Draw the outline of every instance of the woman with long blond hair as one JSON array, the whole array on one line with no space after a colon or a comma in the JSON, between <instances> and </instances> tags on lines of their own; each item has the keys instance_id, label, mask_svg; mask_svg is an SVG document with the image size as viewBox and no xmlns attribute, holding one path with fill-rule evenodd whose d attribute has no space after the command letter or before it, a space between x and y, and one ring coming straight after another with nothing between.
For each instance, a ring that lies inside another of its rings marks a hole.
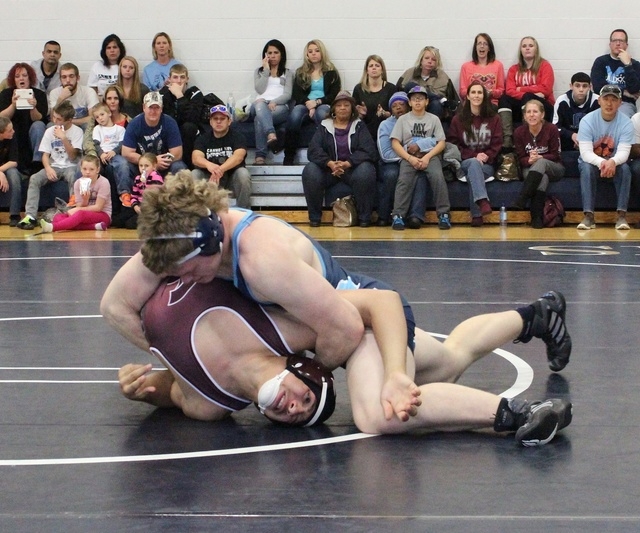
<instances>
[{"instance_id":1,"label":"woman with long blond hair","mask_svg":"<svg viewBox=\"0 0 640 533\"><path fill-rule=\"evenodd\" d=\"M428 112L434 114L442 119L444 114L444 104L447 98L448 88L450 82L450 78L444 71L441 56L438 48L431 46L425 46L420 52L414 66L408 69L402 74L397 83L397 90L407 92L412 87L416 85L423 87L427 90L429 102L427 109ZM457 92L452 86L453 93ZM456 93L455 100L459 99Z\"/></svg>"},{"instance_id":2,"label":"woman with long blond hair","mask_svg":"<svg viewBox=\"0 0 640 533\"><path fill-rule=\"evenodd\" d=\"M529 101L533 99L541 102L544 107L544 117L547 122L552 122L555 99L553 91L554 81L554 72L550 63L541 56L537 40L529 35L521 39L518 56L518 62L510 67L507 74L505 93L499 100L499 114L503 123L504 146L509 149L512 145L512 139L513 123L522 122L523 118L522 108Z\"/></svg>"},{"instance_id":3,"label":"woman with long blond hair","mask_svg":"<svg viewBox=\"0 0 640 533\"><path fill-rule=\"evenodd\" d=\"M142 101L144 97L150 90L146 85L141 83L140 79L139 66L137 60L131 56L124 56L119 64L119 74L118 79L115 85L120 89L124 97L124 112L132 118L136 116L142 112Z\"/></svg>"},{"instance_id":4,"label":"woman with long blond hair","mask_svg":"<svg viewBox=\"0 0 640 533\"><path fill-rule=\"evenodd\" d=\"M360 82L354 88L353 93L360 119L365 123L371 135L372 139L376 140L378 127L382 121L391 116L388 102L396 91L396 86L388 82L386 66L383 59L378 55L372 54L365 61L363 73Z\"/></svg>"},{"instance_id":5,"label":"woman with long blond hair","mask_svg":"<svg viewBox=\"0 0 640 533\"><path fill-rule=\"evenodd\" d=\"M341 88L340 77L334 65L330 60L324 44L318 38L307 43L303 51L304 58L302 66L297 69L294 78L292 98L295 106L292 110L287 121L284 164L293 165L298 143L299 133L304 122L313 120L317 125L329 115L331 104Z\"/></svg>"}]
</instances>

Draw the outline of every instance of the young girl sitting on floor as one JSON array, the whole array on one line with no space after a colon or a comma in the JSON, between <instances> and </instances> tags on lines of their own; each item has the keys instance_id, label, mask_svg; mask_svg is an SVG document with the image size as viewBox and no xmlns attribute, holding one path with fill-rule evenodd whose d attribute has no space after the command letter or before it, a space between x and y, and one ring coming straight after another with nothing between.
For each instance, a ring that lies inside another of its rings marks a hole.
<instances>
[{"instance_id":1,"label":"young girl sitting on floor","mask_svg":"<svg viewBox=\"0 0 640 533\"><path fill-rule=\"evenodd\" d=\"M144 191L147 187L163 184L163 178L157 171L157 158L155 154L146 151L140 158L138 163L140 174L135 178L131 196L131 208L124 208L113 218L113 226L118 228L137 229L137 220Z\"/></svg>"},{"instance_id":2,"label":"young girl sitting on floor","mask_svg":"<svg viewBox=\"0 0 640 533\"><path fill-rule=\"evenodd\" d=\"M68 230L106 230L110 224L112 209L110 186L108 179L99 174L100 162L96 156L86 154L81 161L81 169L82 177L76 180L74 184L74 190L76 201L76 206L70 209L65 213L57 213L51 223L41 219L40 226L44 232L48 232Z\"/></svg>"}]
</instances>

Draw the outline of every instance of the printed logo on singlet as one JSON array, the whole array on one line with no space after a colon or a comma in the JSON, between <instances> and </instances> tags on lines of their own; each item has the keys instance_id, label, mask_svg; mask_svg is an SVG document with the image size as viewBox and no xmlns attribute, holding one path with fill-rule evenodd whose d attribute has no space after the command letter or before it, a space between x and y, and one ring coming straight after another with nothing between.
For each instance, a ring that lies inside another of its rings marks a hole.
<instances>
[{"instance_id":1,"label":"printed logo on singlet","mask_svg":"<svg viewBox=\"0 0 640 533\"><path fill-rule=\"evenodd\" d=\"M167 288L171 287L169 294L169 298L166 306L171 306L176 304L180 302L184 298L185 298L190 291L196 284L196 281L189 284L184 284L181 279L175 281L167 284Z\"/></svg>"}]
</instances>

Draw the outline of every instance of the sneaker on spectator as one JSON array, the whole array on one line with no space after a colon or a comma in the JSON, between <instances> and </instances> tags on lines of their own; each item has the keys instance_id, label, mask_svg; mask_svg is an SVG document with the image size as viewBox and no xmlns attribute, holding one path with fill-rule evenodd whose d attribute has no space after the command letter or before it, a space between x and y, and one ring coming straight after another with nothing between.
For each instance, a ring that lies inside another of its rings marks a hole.
<instances>
[{"instance_id":1,"label":"sneaker on spectator","mask_svg":"<svg viewBox=\"0 0 640 533\"><path fill-rule=\"evenodd\" d=\"M106 231L107 227L105 223L104 222L100 222L95 224L95 229L99 231Z\"/></svg>"},{"instance_id":2,"label":"sneaker on spectator","mask_svg":"<svg viewBox=\"0 0 640 533\"><path fill-rule=\"evenodd\" d=\"M38 224L37 220L33 218L28 215L26 215L22 220L18 222L17 227L21 229L27 230L31 230L37 228Z\"/></svg>"},{"instance_id":3,"label":"sneaker on spectator","mask_svg":"<svg viewBox=\"0 0 640 533\"><path fill-rule=\"evenodd\" d=\"M625 216L623 215L619 215L616 222L615 227L616 230L630 230L630 227L626 220Z\"/></svg>"},{"instance_id":4,"label":"sneaker on spectator","mask_svg":"<svg viewBox=\"0 0 640 533\"><path fill-rule=\"evenodd\" d=\"M18 215L10 215L9 224L10 227L17 227L19 222L20 222L20 216Z\"/></svg>"},{"instance_id":5,"label":"sneaker on spectator","mask_svg":"<svg viewBox=\"0 0 640 533\"><path fill-rule=\"evenodd\" d=\"M131 206L131 194L127 192L124 192L120 194L120 200L123 206L123 207L127 207L130 208Z\"/></svg>"},{"instance_id":6,"label":"sneaker on spectator","mask_svg":"<svg viewBox=\"0 0 640 533\"><path fill-rule=\"evenodd\" d=\"M595 229L596 227L593 213L586 212L582 221L577 227L578 230L588 230Z\"/></svg>"},{"instance_id":7,"label":"sneaker on spectator","mask_svg":"<svg viewBox=\"0 0 640 533\"><path fill-rule=\"evenodd\" d=\"M438 225L439 229L443 230L447 230L451 229L451 226L450 217L449 213L440 213L438 216L438 221L439 219Z\"/></svg>"},{"instance_id":8,"label":"sneaker on spectator","mask_svg":"<svg viewBox=\"0 0 640 533\"><path fill-rule=\"evenodd\" d=\"M392 229L401 231L405 229L405 225L403 219L400 215L394 215L393 218L392 225Z\"/></svg>"}]
</instances>

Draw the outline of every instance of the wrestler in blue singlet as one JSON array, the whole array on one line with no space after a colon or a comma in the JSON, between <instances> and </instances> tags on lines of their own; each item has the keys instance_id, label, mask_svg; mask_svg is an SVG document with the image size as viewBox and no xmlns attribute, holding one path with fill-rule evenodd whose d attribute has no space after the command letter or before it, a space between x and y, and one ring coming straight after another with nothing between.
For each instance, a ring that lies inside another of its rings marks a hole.
<instances>
[{"instance_id":1,"label":"wrestler in blue singlet","mask_svg":"<svg viewBox=\"0 0 640 533\"><path fill-rule=\"evenodd\" d=\"M397 291L386 283L371 277L362 274L350 272L344 269L332 255L310 236L285 222L274 217L268 217L299 231L311 242L320 261L325 279L338 289L380 289ZM234 208L234 210L244 212L245 216L237 225L230 239L233 255L233 281L235 286L247 297L263 305L272 305L272 302L260 302L253 294L242 274L238 259L239 251L239 240L242 233L256 218L267 216L246 209ZM411 308L407 300L400 293L407 325L408 343L409 348L413 351L415 346L415 319Z\"/></svg>"}]
</instances>

